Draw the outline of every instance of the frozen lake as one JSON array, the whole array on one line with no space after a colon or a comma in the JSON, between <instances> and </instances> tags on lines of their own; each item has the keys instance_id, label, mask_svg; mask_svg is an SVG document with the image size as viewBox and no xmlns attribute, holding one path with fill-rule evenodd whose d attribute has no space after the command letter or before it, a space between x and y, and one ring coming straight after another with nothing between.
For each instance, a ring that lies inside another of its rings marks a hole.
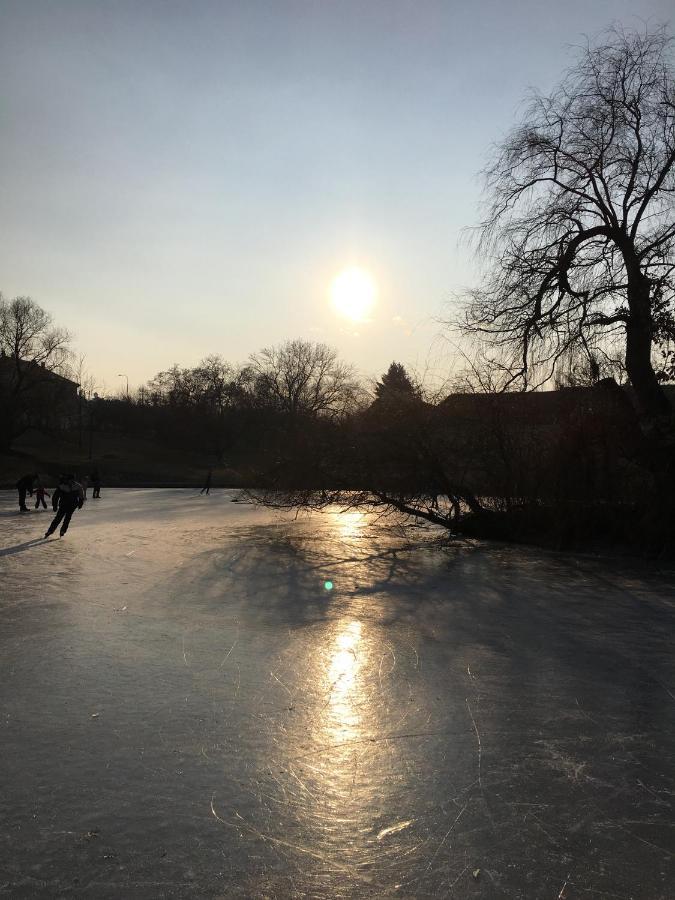
<instances>
[{"instance_id":1,"label":"frozen lake","mask_svg":"<svg viewBox=\"0 0 675 900\"><path fill-rule=\"evenodd\" d=\"M0 695L1 699L0 896L116 898L425 898L673 898L675 881L675 687L673 571L648 563L575 558L522 548L468 542L441 548L433 530L386 526L353 512L295 518L232 502L229 491L105 490L74 516L67 538L40 542L52 512L17 514L15 493L0 492Z\"/></svg>"}]
</instances>

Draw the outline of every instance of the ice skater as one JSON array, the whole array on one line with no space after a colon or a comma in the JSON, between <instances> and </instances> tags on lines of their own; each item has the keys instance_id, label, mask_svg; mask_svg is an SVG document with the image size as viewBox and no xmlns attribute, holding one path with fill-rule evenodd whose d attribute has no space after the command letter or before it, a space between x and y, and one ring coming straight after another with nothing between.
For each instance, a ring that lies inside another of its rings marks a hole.
<instances>
[{"instance_id":1,"label":"ice skater","mask_svg":"<svg viewBox=\"0 0 675 900\"><path fill-rule=\"evenodd\" d=\"M204 486L200 492L200 494L204 494L208 495L210 491L211 484L212 478L212 469L209 469Z\"/></svg>"},{"instance_id":2,"label":"ice skater","mask_svg":"<svg viewBox=\"0 0 675 900\"><path fill-rule=\"evenodd\" d=\"M100 495L101 481L99 472L97 468L92 471L90 475L90 479L92 484L93 490L92 495L92 499L100 499Z\"/></svg>"},{"instance_id":3,"label":"ice skater","mask_svg":"<svg viewBox=\"0 0 675 900\"><path fill-rule=\"evenodd\" d=\"M26 505L26 496L27 492L32 498L33 492L33 485L37 478L37 473L25 475L17 481L16 486L18 490L19 498L19 508L21 512L25 512L30 511Z\"/></svg>"},{"instance_id":4,"label":"ice skater","mask_svg":"<svg viewBox=\"0 0 675 900\"><path fill-rule=\"evenodd\" d=\"M63 475L59 480L59 484L52 497L52 507L57 513L45 534L45 539L55 532L61 522L60 535L62 538L67 531L70 521L75 509L81 509L84 503L84 493L81 485L75 480L73 475Z\"/></svg>"},{"instance_id":5,"label":"ice skater","mask_svg":"<svg viewBox=\"0 0 675 900\"><path fill-rule=\"evenodd\" d=\"M35 504L35 509L39 509L40 503L44 509L47 509L47 504L45 498L51 496L39 480L38 481L35 490L36 499Z\"/></svg>"}]
</instances>

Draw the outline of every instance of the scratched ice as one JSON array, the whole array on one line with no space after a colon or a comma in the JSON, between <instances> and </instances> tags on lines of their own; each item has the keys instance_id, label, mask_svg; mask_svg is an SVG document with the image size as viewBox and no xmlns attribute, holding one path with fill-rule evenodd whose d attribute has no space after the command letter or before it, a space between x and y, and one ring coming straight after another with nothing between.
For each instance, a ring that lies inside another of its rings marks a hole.
<instances>
[{"instance_id":1,"label":"scratched ice","mask_svg":"<svg viewBox=\"0 0 675 900\"><path fill-rule=\"evenodd\" d=\"M66 539L40 542L48 513L15 514L13 494L0 494L0 671L2 771L0 782L0 895L9 897L206 898L255 897L658 898L673 897L675 771L674 572L654 563L577 558L524 548L475 543L442 544L434 531L374 521L355 511L295 518L232 502L228 492L111 490L76 514Z\"/></svg>"}]
</instances>

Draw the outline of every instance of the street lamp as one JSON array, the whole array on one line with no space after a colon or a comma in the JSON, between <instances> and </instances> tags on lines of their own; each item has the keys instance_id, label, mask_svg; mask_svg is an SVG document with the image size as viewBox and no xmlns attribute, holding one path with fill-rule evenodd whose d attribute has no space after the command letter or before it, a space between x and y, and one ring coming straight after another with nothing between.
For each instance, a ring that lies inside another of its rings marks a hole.
<instances>
[{"instance_id":1,"label":"street lamp","mask_svg":"<svg viewBox=\"0 0 675 900\"><path fill-rule=\"evenodd\" d=\"M126 393L127 401L129 398L129 384L128 375L119 372L118 377L124 377L126 380Z\"/></svg>"}]
</instances>

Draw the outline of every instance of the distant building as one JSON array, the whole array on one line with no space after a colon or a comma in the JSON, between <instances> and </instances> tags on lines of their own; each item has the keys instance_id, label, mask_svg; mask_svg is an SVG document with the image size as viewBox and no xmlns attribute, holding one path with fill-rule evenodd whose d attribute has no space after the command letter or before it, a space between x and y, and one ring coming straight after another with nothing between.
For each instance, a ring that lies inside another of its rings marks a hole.
<instances>
[{"instance_id":1,"label":"distant building","mask_svg":"<svg viewBox=\"0 0 675 900\"><path fill-rule=\"evenodd\" d=\"M18 425L16 418L24 428L32 427L44 430L61 429L71 426L77 418L79 406L78 383L35 362L23 361L7 355L0 355L0 408L10 412L14 420L14 427Z\"/></svg>"},{"instance_id":2,"label":"distant building","mask_svg":"<svg viewBox=\"0 0 675 900\"><path fill-rule=\"evenodd\" d=\"M568 423L573 418L596 416L632 427L636 426L637 406L632 386L620 386L611 378L607 378L590 387L571 387L548 391L490 393L457 393L448 396L438 405L454 418L468 422L486 421L497 416L517 427L537 428L536 426ZM673 409L675 409L675 385L661 385Z\"/></svg>"},{"instance_id":3,"label":"distant building","mask_svg":"<svg viewBox=\"0 0 675 900\"><path fill-rule=\"evenodd\" d=\"M468 478L496 495L541 496L550 493L571 498L589 495L613 497L625 476L626 467L641 444L642 437L632 389L620 386L612 379L606 379L591 387L572 387L551 391L455 394L449 395L438 406L449 442L455 449L455 457L466 461ZM667 386L666 393L673 405L675 386Z\"/></svg>"}]
</instances>

